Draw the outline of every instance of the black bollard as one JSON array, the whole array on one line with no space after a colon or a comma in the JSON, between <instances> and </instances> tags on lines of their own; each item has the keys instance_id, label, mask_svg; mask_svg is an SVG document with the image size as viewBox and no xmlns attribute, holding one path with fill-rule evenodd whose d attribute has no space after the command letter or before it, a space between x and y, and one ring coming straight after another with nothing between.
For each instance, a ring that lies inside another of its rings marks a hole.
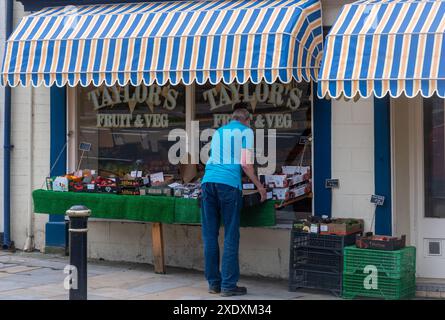
<instances>
[{"instance_id":1,"label":"black bollard","mask_svg":"<svg viewBox=\"0 0 445 320\"><path fill-rule=\"evenodd\" d=\"M69 246L71 276L71 282L69 294L69 300L87 300L87 233L88 231L87 226L88 218L91 214L91 210L84 206L72 206L66 213L69 217L70 220L69 235L70 233Z\"/></svg>"}]
</instances>

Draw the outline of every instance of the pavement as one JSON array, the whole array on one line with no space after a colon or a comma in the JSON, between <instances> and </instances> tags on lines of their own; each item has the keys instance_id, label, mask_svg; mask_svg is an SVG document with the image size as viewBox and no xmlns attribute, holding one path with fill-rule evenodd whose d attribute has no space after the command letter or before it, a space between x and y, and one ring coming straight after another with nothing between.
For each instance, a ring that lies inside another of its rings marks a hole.
<instances>
[{"instance_id":1,"label":"pavement","mask_svg":"<svg viewBox=\"0 0 445 320\"><path fill-rule=\"evenodd\" d=\"M167 267L167 275L156 274L151 265L120 262L109 262L91 259L88 263L88 300L212 300L216 299L227 300L324 300L340 299L327 292L306 289L295 292L289 292L287 281L267 278L241 277L239 284L248 288L248 294L244 296L224 298L207 292L207 285L202 272L178 268ZM69 263L68 257L60 255L34 253L0 251L0 300L68 300L68 292L64 287L64 280L66 276L64 269Z\"/></svg>"}]
</instances>

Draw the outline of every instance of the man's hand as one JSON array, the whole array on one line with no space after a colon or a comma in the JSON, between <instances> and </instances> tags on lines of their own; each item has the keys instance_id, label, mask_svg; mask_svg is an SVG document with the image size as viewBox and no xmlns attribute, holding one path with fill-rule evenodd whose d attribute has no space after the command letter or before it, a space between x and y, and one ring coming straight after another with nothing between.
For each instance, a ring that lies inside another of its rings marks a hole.
<instances>
[{"instance_id":1,"label":"man's hand","mask_svg":"<svg viewBox=\"0 0 445 320\"><path fill-rule=\"evenodd\" d=\"M259 189L258 187L259 194L260 192L261 200L259 201L263 202L267 200L267 192L266 190L262 185Z\"/></svg>"},{"instance_id":2,"label":"man's hand","mask_svg":"<svg viewBox=\"0 0 445 320\"><path fill-rule=\"evenodd\" d=\"M267 194L266 190L256 176L255 173L253 165L248 159L253 159L253 156L251 151L246 149L242 149L241 160L241 165L243 170L249 179L253 182L261 196L261 202L263 202L267 200Z\"/></svg>"}]
</instances>

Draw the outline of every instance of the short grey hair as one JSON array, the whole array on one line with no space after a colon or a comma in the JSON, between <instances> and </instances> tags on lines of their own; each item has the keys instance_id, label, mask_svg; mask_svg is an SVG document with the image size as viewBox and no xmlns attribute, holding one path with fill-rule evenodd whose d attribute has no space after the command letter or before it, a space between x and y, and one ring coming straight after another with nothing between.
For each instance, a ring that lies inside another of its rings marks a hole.
<instances>
[{"instance_id":1,"label":"short grey hair","mask_svg":"<svg viewBox=\"0 0 445 320\"><path fill-rule=\"evenodd\" d=\"M248 120L249 118L250 120L250 115L249 111L245 108L238 108L237 110L236 108L232 114L232 119L234 120L241 121L243 122Z\"/></svg>"}]
</instances>

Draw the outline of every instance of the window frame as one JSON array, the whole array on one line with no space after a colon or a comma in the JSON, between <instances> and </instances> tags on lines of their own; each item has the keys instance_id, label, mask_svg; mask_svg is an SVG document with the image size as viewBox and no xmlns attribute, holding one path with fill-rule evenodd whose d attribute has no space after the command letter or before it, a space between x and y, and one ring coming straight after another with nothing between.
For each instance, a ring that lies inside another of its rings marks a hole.
<instances>
[{"instance_id":1,"label":"window frame","mask_svg":"<svg viewBox=\"0 0 445 320\"><path fill-rule=\"evenodd\" d=\"M78 114L78 110L77 106L78 102L77 96L78 92L78 87L67 87L67 135L68 139L67 148L67 168L69 172L73 172L76 169L78 161L78 148L77 148L79 141L78 135L79 131ZM196 84L194 83L191 85L185 86L185 113L186 111L185 117L186 131L189 137L191 133L191 121L195 120L196 113L195 94ZM311 94L309 98L311 105L311 128L314 128L313 118L314 106L314 84L312 80L309 84L311 87ZM312 191L314 183L313 181L314 173L314 154L313 141L310 146L311 148ZM187 143L188 152L191 147L191 142L188 138ZM312 197L312 216L314 213L314 197ZM100 221L115 221L117 220L104 219L100 219ZM287 223L283 228L290 228Z\"/></svg>"}]
</instances>

